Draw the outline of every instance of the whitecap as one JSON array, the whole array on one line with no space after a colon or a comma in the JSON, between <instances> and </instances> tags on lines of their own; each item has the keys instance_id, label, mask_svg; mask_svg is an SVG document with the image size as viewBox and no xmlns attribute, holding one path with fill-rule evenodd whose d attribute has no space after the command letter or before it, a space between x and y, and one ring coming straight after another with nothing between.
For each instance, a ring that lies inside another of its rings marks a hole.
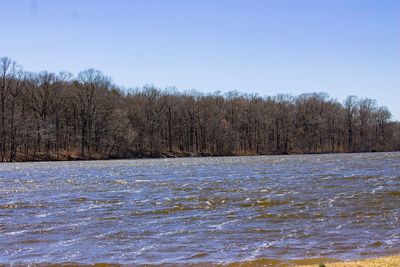
<instances>
[{"instance_id":1,"label":"whitecap","mask_svg":"<svg viewBox=\"0 0 400 267\"><path fill-rule=\"evenodd\" d=\"M115 180L115 183L124 185L128 184L128 181L124 180Z\"/></svg>"}]
</instances>

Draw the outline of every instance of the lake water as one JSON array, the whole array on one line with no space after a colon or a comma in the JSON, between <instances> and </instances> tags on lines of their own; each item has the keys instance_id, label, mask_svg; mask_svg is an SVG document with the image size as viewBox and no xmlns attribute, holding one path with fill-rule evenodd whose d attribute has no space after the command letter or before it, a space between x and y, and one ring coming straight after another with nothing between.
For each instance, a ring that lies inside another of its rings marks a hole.
<instances>
[{"instance_id":1,"label":"lake water","mask_svg":"<svg viewBox=\"0 0 400 267\"><path fill-rule=\"evenodd\" d=\"M205 158L159 159L77 162L0 163L0 264L19 263L111 263L140 265L149 264L196 265L241 262L262 259L271 263L296 259L319 258L354 259L400 253L400 153L368 153L364 154L345 154Z\"/></svg>"}]
</instances>

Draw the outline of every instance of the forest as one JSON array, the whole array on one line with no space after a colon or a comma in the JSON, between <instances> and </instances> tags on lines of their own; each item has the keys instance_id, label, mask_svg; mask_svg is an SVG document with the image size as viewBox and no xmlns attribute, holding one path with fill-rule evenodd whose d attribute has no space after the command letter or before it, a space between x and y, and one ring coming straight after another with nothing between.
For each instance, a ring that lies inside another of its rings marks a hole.
<instances>
[{"instance_id":1,"label":"forest","mask_svg":"<svg viewBox=\"0 0 400 267\"><path fill-rule=\"evenodd\" d=\"M390 111L372 99L349 96L342 103L324 93L303 94L298 96L282 95L262 97L256 94L244 94L234 91L223 94L219 92L205 94L194 90L181 92L175 88L160 89L150 85L141 88L123 89L115 85L110 78L98 70L90 69L79 72L76 76L66 72L56 74L46 71L35 73L24 71L21 66L9 58L3 56L0 60L0 161L5 162L17 161L103 159L156 157L247 155L358 152L391 151L400 150L400 122L392 121Z\"/></svg>"}]
</instances>

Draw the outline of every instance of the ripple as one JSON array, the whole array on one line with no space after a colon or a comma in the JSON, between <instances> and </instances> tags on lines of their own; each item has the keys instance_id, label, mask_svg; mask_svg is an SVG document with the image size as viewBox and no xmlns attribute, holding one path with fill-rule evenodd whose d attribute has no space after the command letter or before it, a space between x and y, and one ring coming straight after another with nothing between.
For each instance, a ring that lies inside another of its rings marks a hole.
<instances>
[{"instance_id":1,"label":"ripple","mask_svg":"<svg viewBox=\"0 0 400 267\"><path fill-rule=\"evenodd\" d=\"M247 207L261 207L265 208L279 205L283 205L289 203L286 201L280 201L268 199L258 199L260 200L256 200L249 202L240 204L239 206L242 207L246 208Z\"/></svg>"},{"instance_id":2,"label":"ripple","mask_svg":"<svg viewBox=\"0 0 400 267\"><path fill-rule=\"evenodd\" d=\"M389 195L397 197L400 197L400 191L392 191L388 193Z\"/></svg>"},{"instance_id":3,"label":"ripple","mask_svg":"<svg viewBox=\"0 0 400 267\"><path fill-rule=\"evenodd\" d=\"M400 194L400 153L370 154L366 154L200 158L165 160L134 160L114 161L30 163L2 164L0 172L0 247L7 248L7 252L0 251L0 265L17 263L22 265L64 262L82 264L115 264L141 266L161 265L172 266L213 266L219 263L232 266L277 264L286 265L295 264L290 259L298 259L331 257L341 259L359 257L363 255L379 255L400 252L400 212L398 198Z\"/></svg>"},{"instance_id":4,"label":"ripple","mask_svg":"<svg viewBox=\"0 0 400 267\"><path fill-rule=\"evenodd\" d=\"M115 180L114 183L116 184L127 185L128 183L128 181L124 180L120 179L122 180Z\"/></svg>"},{"instance_id":5,"label":"ripple","mask_svg":"<svg viewBox=\"0 0 400 267\"><path fill-rule=\"evenodd\" d=\"M46 206L46 204L40 203L19 202L14 202L16 203L12 203L2 204L0 205L0 209L12 210L15 209L30 209L45 208Z\"/></svg>"}]
</instances>

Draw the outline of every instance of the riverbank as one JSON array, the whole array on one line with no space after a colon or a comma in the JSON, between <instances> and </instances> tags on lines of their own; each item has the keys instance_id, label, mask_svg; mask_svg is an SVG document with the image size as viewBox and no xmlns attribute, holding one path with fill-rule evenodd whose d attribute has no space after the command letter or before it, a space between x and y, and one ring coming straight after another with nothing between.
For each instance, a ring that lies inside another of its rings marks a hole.
<instances>
[{"instance_id":1,"label":"riverbank","mask_svg":"<svg viewBox=\"0 0 400 267\"><path fill-rule=\"evenodd\" d=\"M220 265L226 267L265 267L263 266L272 267L400 267L400 255L395 255L393 256L387 256L383 257L366 259L354 261L338 261L333 259L325 258L316 258L293 260L283 261L279 260L267 259L258 259L253 261L232 263L227 265Z\"/></svg>"},{"instance_id":2,"label":"riverbank","mask_svg":"<svg viewBox=\"0 0 400 267\"><path fill-rule=\"evenodd\" d=\"M274 156L297 155L312 155L335 154L350 154L373 153L383 153L398 152L398 150L380 150L378 151L360 151L356 152L354 151L350 152L342 151L325 151L309 153L294 152L288 153L272 153L258 154L254 152L238 152L223 154L216 154L204 152L198 152L198 153L183 151L178 151L158 153L153 154L151 153L131 154L124 157L103 157L99 154L94 153L89 157L82 157L78 151L62 151L56 154L47 155L43 153L38 153L33 157L28 157L20 153L19 152L13 161L3 161L6 162L39 162L62 161L86 161L109 160L118 160L141 159L173 158L190 158L211 157L254 156Z\"/></svg>"},{"instance_id":3,"label":"riverbank","mask_svg":"<svg viewBox=\"0 0 400 267\"><path fill-rule=\"evenodd\" d=\"M330 267L399 267L400 265L400 255L397 255L393 256L388 256L384 257L367 259L356 261L330 262L322 263L311 265L301 265L301 267L323 267L321 266Z\"/></svg>"}]
</instances>

